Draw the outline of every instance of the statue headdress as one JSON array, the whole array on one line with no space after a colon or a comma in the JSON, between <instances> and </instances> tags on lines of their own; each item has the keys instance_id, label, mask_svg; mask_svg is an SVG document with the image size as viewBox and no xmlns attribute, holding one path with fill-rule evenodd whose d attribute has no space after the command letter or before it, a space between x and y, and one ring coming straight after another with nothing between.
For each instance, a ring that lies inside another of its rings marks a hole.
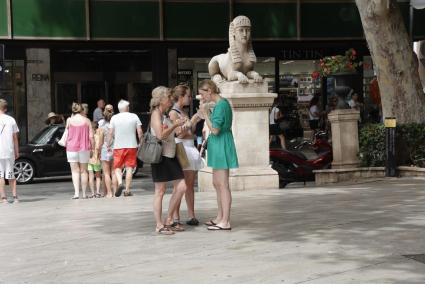
<instances>
[{"instance_id":1,"label":"statue headdress","mask_svg":"<svg viewBox=\"0 0 425 284\"><path fill-rule=\"evenodd\" d=\"M242 61L241 55L234 42L235 42L235 28L245 26L251 27L251 24L249 18L241 15L233 19L229 26L229 52L233 63L237 63ZM256 62L256 57L253 50L252 46L252 42L251 37L248 42L248 48L249 58L251 62Z\"/></svg>"}]
</instances>

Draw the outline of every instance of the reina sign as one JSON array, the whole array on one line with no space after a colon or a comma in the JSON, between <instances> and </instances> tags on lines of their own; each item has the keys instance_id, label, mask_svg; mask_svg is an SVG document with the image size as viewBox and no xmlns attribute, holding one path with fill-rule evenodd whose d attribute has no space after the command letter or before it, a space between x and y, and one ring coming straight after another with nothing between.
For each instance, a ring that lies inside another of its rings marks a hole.
<instances>
[{"instance_id":1,"label":"reina sign","mask_svg":"<svg viewBox=\"0 0 425 284\"><path fill-rule=\"evenodd\" d=\"M49 81L49 75L47 74L32 74L32 78L31 76L32 81Z\"/></svg>"},{"instance_id":2,"label":"reina sign","mask_svg":"<svg viewBox=\"0 0 425 284\"><path fill-rule=\"evenodd\" d=\"M323 58L325 53L324 50L320 49L285 49L281 51L282 57L281 59L288 60L311 60Z\"/></svg>"}]
</instances>

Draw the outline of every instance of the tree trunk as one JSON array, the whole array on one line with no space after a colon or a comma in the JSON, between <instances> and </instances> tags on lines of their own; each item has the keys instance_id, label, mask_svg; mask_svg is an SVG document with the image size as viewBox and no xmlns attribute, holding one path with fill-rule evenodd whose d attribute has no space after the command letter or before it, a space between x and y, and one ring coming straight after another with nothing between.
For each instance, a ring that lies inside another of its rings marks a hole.
<instances>
[{"instance_id":1,"label":"tree trunk","mask_svg":"<svg viewBox=\"0 0 425 284\"><path fill-rule=\"evenodd\" d=\"M396 0L356 0L364 30L365 35L376 70L380 89L383 112L384 117L396 117L398 123L425 122L425 117L424 113L425 105L425 97L423 93L418 71L418 62L403 22L399 7Z\"/></svg>"}]
</instances>

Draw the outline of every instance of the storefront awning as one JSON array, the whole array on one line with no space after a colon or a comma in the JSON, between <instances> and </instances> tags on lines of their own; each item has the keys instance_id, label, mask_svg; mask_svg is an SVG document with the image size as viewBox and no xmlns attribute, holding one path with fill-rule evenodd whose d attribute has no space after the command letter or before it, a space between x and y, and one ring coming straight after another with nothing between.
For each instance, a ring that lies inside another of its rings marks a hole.
<instances>
[{"instance_id":1,"label":"storefront awning","mask_svg":"<svg viewBox=\"0 0 425 284\"><path fill-rule=\"evenodd\" d=\"M425 8L425 0L411 0L411 5L416 9L421 9Z\"/></svg>"}]
</instances>

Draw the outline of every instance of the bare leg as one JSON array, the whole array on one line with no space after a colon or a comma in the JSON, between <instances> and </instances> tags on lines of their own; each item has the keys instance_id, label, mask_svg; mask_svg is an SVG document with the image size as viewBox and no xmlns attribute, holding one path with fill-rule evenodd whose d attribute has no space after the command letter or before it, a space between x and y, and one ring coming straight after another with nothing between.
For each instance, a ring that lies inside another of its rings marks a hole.
<instances>
[{"instance_id":1,"label":"bare leg","mask_svg":"<svg viewBox=\"0 0 425 284\"><path fill-rule=\"evenodd\" d=\"M95 181L94 172L91 170L88 171L89 179L88 178L89 182L89 187L91 191L92 195L93 197L95 193L94 191L95 185ZM85 195L83 192L83 196Z\"/></svg>"},{"instance_id":2,"label":"bare leg","mask_svg":"<svg viewBox=\"0 0 425 284\"><path fill-rule=\"evenodd\" d=\"M132 180L133 174L132 175L133 168L129 167L126 167L126 179L125 183L126 181L125 187L126 185L126 189L125 189L128 194L130 192L130 188Z\"/></svg>"},{"instance_id":3,"label":"bare leg","mask_svg":"<svg viewBox=\"0 0 425 284\"><path fill-rule=\"evenodd\" d=\"M122 185L122 170L121 168L117 168L114 170L115 174L118 184L118 185Z\"/></svg>"},{"instance_id":4,"label":"bare leg","mask_svg":"<svg viewBox=\"0 0 425 284\"><path fill-rule=\"evenodd\" d=\"M155 192L154 196L153 207L156 224L156 228L159 229L163 227L164 225L162 219L162 203L166 188L166 183L154 183L155 187Z\"/></svg>"},{"instance_id":5,"label":"bare leg","mask_svg":"<svg viewBox=\"0 0 425 284\"><path fill-rule=\"evenodd\" d=\"M286 148L285 138L283 134L281 134L277 137L279 137L281 146L283 149L287 149Z\"/></svg>"},{"instance_id":6,"label":"bare leg","mask_svg":"<svg viewBox=\"0 0 425 284\"><path fill-rule=\"evenodd\" d=\"M112 197L112 193L111 189L112 185L111 176L110 165L108 161L102 161L102 165L104 180L106 191L106 197L110 198Z\"/></svg>"},{"instance_id":7,"label":"bare leg","mask_svg":"<svg viewBox=\"0 0 425 284\"><path fill-rule=\"evenodd\" d=\"M196 171L184 171L185 180L187 188L185 193L185 197L188 213L189 220L190 219L195 218L194 205L195 198L194 193L194 186Z\"/></svg>"},{"instance_id":8,"label":"bare leg","mask_svg":"<svg viewBox=\"0 0 425 284\"><path fill-rule=\"evenodd\" d=\"M17 184L16 179L9 179L9 184L12 190L12 193L13 197L17 197Z\"/></svg>"},{"instance_id":9,"label":"bare leg","mask_svg":"<svg viewBox=\"0 0 425 284\"><path fill-rule=\"evenodd\" d=\"M80 180L80 176L81 176L79 163L75 162L70 162L70 166L72 174L72 180L74 188L74 197L78 197L79 195Z\"/></svg>"},{"instance_id":10,"label":"bare leg","mask_svg":"<svg viewBox=\"0 0 425 284\"><path fill-rule=\"evenodd\" d=\"M83 197L84 199L86 196L86 191L88 183L88 178L87 163L80 163L81 181L81 185Z\"/></svg>"},{"instance_id":11,"label":"bare leg","mask_svg":"<svg viewBox=\"0 0 425 284\"><path fill-rule=\"evenodd\" d=\"M223 228L227 228L231 227L230 224L230 213L232 200L232 196L229 187L229 170L215 170L217 177L220 181L219 190L220 190L221 198L221 204L222 212L223 216L221 220L217 225Z\"/></svg>"},{"instance_id":12,"label":"bare leg","mask_svg":"<svg viewBox=\"0 0 425 284\"><path fill-rule=\"evenodd\" d=\"M5 186L5 180L4 178L0 178L0 196L1 198L5 198L6 197L5 188L4 190Z\"/></svg>"},{"instance_id":13,"label":"bare leg","mask_svg":"<svg viewBox=\"0 0 425 284\"><path fill-rule=\"evenodd\" d=\"M214 169L213 171L213 185L216 191L217 197L217 202L218 210L217 217L212 221L216 224L220 223L223 218L223 214L221 198L220 184L219 176L218 176L216 171Z\"/></svg>"},{"instance_id":14,"label":"bare leg","mask_svg":"<svg viewBox=\"0 0 425 284\"><path fill-rule=\"evenodd\" d=\"M173 181L173 185L175 189L170 199L169 207L168 212L166 223L168 225L173 223L173 216L177 207L180 203L183 196L186 190L186 184L183 178L179 180Z\"/></svg>"},{"instance_id":15,"label":"bare leg","mask_svg":"<svg viewBox=\"0 0 425 284\"><path fill-rule=\"evenodd\" d=\"M110 163L110 170L112 181L111 187L112 189L112 194L114 195L116 191L118 186L118 182L115 173L114 175L113 163L112 161L108 162Z\"/></svg>"},{"instance_id":16,"label":"bare leg","mask_svg":"<svg viewBox=\"0 0 425 284\"><path fill-rule=\"evenodd\" d=\"M100 189L102 180L101 177L101 172L99 171L95 173L96 181L96 194L99 195L100 195Z\"/></svg>"}]
</instances>

